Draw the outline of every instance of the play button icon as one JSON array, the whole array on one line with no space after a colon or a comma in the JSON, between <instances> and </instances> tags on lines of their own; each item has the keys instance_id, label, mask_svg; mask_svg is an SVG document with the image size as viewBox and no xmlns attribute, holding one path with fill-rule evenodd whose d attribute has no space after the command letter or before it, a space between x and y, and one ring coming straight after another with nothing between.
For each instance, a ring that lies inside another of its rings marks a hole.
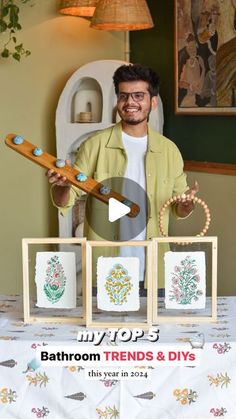
<instances>
[{"instance_id":1,"label":"play button icon","mask_svg":"<svg viewBox=\"0 0 236 419\"><path fill-rule=\"evenodd\" d=\"M131 210L128 206L113 198L110 198L109 201L109 205L108 216L109 222L113 222L119 219L128 214Z\"/></svg>"},{"instance_id":2,"label":"play button icon","mask_svg":"<svg viewBox=\"0 0 236 419\"><path fill-rule=\"evenodd\" d=\"M122 202L112 196L108 197L108 205L95 198L92 193L87 195L86 205L84 231L84 235L90 240L99 240L103 239L109 241L128 241L138 237L141 232L146 228L147 222L149 215L150 204L145 190L137 183L125 177L114 177L107 178L102 178L102 177L96 180L109 189L121 194L126 200ZM132 207L130 203L135 205L139 208L139 212L132 217ZM97 186L94 192L97 192Z\"/></svg>"}]
</instances>

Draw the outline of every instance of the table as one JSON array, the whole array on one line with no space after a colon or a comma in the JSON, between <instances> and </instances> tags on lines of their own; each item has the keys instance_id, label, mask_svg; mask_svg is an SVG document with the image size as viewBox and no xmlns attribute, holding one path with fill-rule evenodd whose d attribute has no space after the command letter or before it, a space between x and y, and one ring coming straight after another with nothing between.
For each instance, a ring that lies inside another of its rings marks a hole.
<instances>
[{"instance_id":1,"label":"table","mask_svg":"<svg viewBox=\"0 0 236 419\"><path fill-rule=\"evenodd\" d=\"M36 346L57 345L79 345L76 339L79 327L75 325L43 324L25 325L22 320L22 296L0 296L0 419L31 419L36 418L61 419L204 419L218 417L236 419L236 297L218 297L218 321L211 324L160 324L160 341L151 344L158 349L158 345L183 345L184 349L190 349L190 340L200 333L204 334L205 341L204 348L198 350L202 352L201 364L196 367L178 367L174 366L148 367L152 373L151 380L85 380L85 368L77 367L53 367L38 366L35 360ZM110 345L109 338L101 344ZM138 344L148 344L141 340Z\"/></svg>"}]
</instances>

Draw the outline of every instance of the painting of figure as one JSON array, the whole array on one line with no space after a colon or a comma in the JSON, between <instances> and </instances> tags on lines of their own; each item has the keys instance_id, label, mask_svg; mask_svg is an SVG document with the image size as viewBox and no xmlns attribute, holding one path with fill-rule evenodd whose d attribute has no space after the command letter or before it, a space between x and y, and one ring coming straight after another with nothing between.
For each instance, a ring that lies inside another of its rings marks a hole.
<instances>
[{"instance_id":1,"label":"painting of figure","mask_svg":"<svg viewBox=\"0 0 236 419\"><path fill-rule=\"evenodd\" d=\"M236 0L224 0L224 2L217 0L175 0L175 107L176 113L189 114L235 114L236 110Z\"/></svg>"}]
</instances>

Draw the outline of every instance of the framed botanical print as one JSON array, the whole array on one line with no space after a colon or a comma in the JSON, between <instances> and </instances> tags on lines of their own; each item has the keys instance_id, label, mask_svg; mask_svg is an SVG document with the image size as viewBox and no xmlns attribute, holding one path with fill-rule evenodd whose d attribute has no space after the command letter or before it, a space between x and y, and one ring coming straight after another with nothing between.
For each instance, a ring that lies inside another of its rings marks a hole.
<instances>
[{"instance_id":1,"label":"framed botanical print","mask_svg":"<svg viewBox=\"0 0 236 419\"><path fill-rule=\"evenodd\" d=\"M216 321L217 317L217 237L206 237L159 237L153 239L154 247L153 252L154 256L153 260L156 265L157 276L158 280L153 282L153 324L157 324L167 322L187 324ZM158 288L164 287L164 297L158 299Z\"/></svg>"},{"instance_id":2,"label":"framed botanical print","mask_svg":"<svg viewBox=\"0 0 236 419\"><path fill-rule=\"evenodd\" d=\"M85 316L85 286L86 264L86 238L23 238L22 243L23 283L23 297L24 319L24 323L75 323L84 325L86 321Z\"/></svg>"},{"instance_id":3,"label":"framed botanical print","mask_svg":"<svg viewBox=\"0 0 236 419\"><path fill-rule=\"evenodd\" d=\"M87 241L86 248L86 326L94 328L115 327L121 328L125 326L131 328L138 327L144 330L150 328L152 321L152 293L153 271L153 245L152 241L140 241L110 242L104 240L100 241Z\"/></svg>"},{"instance_id":4,"label":"framed botanical print","mask_svg":"<svg viewBox=\"0 0 236 419\"><path fill-rule=\"evenodd\" d=\"M175 0L175 110L176 114L209 114L236 115L236 0Z\"/></svg>"}]
</instances>

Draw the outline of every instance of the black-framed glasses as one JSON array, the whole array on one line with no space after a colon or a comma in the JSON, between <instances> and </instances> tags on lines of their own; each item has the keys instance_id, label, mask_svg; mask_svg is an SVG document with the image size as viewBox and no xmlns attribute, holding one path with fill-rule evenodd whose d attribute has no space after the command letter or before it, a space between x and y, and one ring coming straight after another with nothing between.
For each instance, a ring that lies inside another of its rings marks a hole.
<instances>
[{"instance_id":1,"label":"black-framed glasses","mask_svg":"<svg viewBox=\"0 0 236 419\"><path fill-rule=\"evenodd\" d=\"M119 92L117 96L117 100L121 102L127 102L129 98L130 95L133 100L133 101L137 102L141 102L144 98L145 95L149 93L147 92L130 92L132 93L124 92Z\"/></svg>"}]
</instances>

